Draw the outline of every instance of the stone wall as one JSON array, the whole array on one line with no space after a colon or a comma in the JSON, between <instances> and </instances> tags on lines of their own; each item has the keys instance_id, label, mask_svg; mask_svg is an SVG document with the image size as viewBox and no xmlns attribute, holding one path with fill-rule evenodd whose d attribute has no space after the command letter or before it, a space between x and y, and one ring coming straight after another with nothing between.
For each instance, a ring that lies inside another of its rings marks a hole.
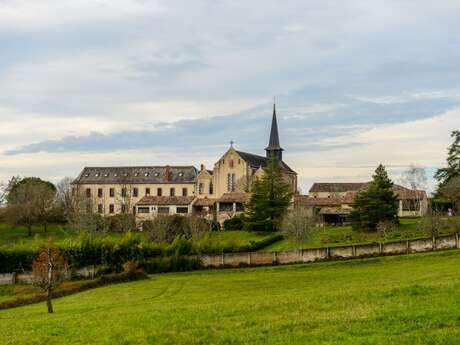
<instances>
[{"instance_id":1,"label":"stone wall","mask_svg":"<svg viewBox=\"0 0 460 345\"><path fill-rule=\"evenodd\" d=\"M375 256L393 255L449 249L460 248L459 239L459 234L456 234L434 238L427 238L384 243L365 244L335 247L273 252L254 252L236 253L216 255L208 255L202 256L202 263L204 267L228 267L251 266L311 262L323 260L331 260L355 258L361 258Z\"/></svg>"}]
</instances>

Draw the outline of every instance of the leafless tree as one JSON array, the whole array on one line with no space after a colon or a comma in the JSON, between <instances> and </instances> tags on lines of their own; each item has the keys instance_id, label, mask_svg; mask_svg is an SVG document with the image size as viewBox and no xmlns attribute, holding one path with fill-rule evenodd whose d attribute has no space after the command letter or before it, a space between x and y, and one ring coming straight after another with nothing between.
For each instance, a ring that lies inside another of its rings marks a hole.
<instances>
[{"instance_id":1,"label":"leafless tree","mask_svg":"<svg viewBox=\"0 0 460 345\"><path fill-rule=\"evenodd\" d=\"M397 226L394 222L388 221L383 221L378 223L376 228L377 232L378 233L380 238L385 241L386 240L397 230Z\"/></svg>"},{"instance_id":2,"label":"leafless tree","mask_svg":"<svg viewBox=\"0 0 460 345\"><path fill-rule=\"evenodd\" d=\"M205 219L204 218L193 215L189 217L188 216L187 236L194 239L199 240L206 234L210 232L210 223Z\"/></svg>"},{"instance_id":3,"label":"leafless tree","mask_svg":"<svg viewBox=\"0 0 460 345\"><path fill-rule=\"evenodd\" d=\"M314 217L308 214L306 210L301 208L293 208L285 217L282 224L282 232L287 239L296 244L296 245L299 250L302 249L305 244L316 232L318 228L317 225L317 219Z\"/></svg>"},{"instance_id":4,"label":"leafless tree","mask_svg":"<svg viewBox=\"0 0 460 345\"><path fill-rule=\"evenodd\" d=\"M443 226L443 221L441 217L441 212L440 212L436 210L429 209L428 214L426 217L422 218L418 224L418 229L421 231L428 232L431 236L435 237L439 235L439 232Z\"/></svg>"},{"instance_id":5,"label":"leafless tree","mask_svg":"<svg viewBox=\"0 0 460 345\"><path fill-rule=\"evenodd\" d=\"M47 307L48 313L53 313L52 298L52 293L64 279L67 268L67 263L61 254L58 248L54 245L51 239L41 251L37 259L33 262L32 266L34 283L37 286L46 294Z\"/></svg>"},{"instance_id":6,"label":"leafless tree","mask_svg":"<svg viewBox=\"0 0 460 345\"><path fill-rule=\"evenodd\" d=\"M422 167L414 165L410 165L408 169L403 173L403 180L406 185L408 185L413 192L416 205L415 206L416 210L421 210L422 193L420 193L421 190L425 190L427 187L427 183L428 179L427 178L425 169Z\"/></svg>"}]
</instances>

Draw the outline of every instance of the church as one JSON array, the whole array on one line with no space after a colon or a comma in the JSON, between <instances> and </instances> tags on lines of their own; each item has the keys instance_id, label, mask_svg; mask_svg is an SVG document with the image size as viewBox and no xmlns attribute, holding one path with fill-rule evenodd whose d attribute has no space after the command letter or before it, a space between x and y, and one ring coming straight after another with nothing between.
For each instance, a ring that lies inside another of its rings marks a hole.
<instances>
[{"instance_id":1,"label":"church","mask_svg":"<svg viewBox=\"0 0 460 345\"><path fill-rule=\"evenodd\" d=\"M230 147L214 165L213 169L208 171L202 163L199 170L194 166L177 166L173 165L157 166L109 167L85 167L73 183L73 188L87 203L88 210L104 215L133 213L138 221L152 219L158 215L193 214L209 217L213 215L217 220L221 221L243 210L244 204L250 197L249 193L253 180L262 174L270 158L274 158L278 162L284 177L291 187L293 192L297 192L297 173L286 164L283 159L283 150L280 143L276 108L274 104L270 134L265 156L258 155L236 150L231 143Z\"/></svg>"}]
</instances>

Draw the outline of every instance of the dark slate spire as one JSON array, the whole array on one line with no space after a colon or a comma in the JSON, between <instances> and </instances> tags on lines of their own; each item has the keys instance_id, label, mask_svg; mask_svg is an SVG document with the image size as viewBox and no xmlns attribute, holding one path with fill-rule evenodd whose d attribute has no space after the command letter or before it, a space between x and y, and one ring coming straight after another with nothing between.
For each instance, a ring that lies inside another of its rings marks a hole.
<instances>
[{"instance_id":1,"label":"dark slate spire","mask_svg":"<svg viewBox=\"0 0 460 345\"><path fill-rule=\"evenodd\" d=\"M276 111L276 105L274 104L273 110L273 114L271 128L269 143L268 147L265 149L267 154L267 158L271 157L275 157L280 163L282 160L282 152L283 150L280 145L278 129Z\"/></svg>"}]
</instances>

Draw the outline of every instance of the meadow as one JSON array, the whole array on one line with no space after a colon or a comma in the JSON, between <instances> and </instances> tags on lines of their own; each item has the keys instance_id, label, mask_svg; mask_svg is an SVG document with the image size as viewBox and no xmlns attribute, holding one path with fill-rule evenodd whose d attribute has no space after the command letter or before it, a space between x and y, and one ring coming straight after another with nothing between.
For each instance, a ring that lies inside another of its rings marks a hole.
<instances>
[{"instance_id":1,"label":"meadow","mask_svg":"<svg viewBox=\"0 0 460 345\"><path fill-rule=\"evenodd\" d=\"M174 273L155 275L148 280L108 286L55 300L55 314L47 315L44 303L0 311L0 344L253 344L457 344L460 337L460 250L441 252L300 265L202 271L187 273Z\"/></svg>"}]
</instances>

